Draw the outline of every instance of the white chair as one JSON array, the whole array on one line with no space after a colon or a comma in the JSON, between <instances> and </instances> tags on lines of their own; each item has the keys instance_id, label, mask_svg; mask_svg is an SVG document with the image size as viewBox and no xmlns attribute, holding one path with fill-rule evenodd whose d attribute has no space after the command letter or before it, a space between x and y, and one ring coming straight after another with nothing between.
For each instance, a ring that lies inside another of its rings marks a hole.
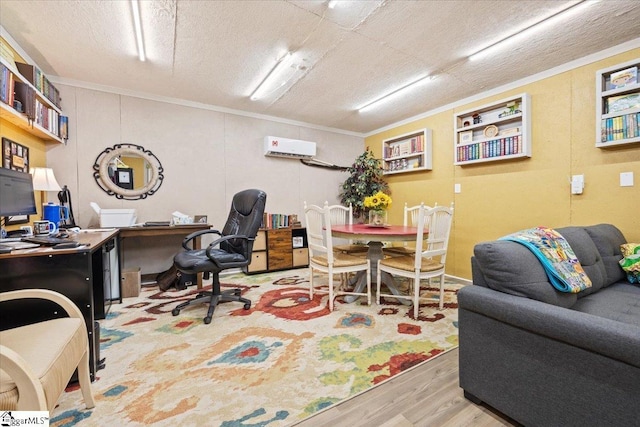
<instances>
[{"instance_id":1,"label":"white chair","mask_svg":"<svg viewBox=\"0 0 640 427\"><path fill-rule=\"evenodd\" d=\"M368 259L334 251L331 232L331 216L329 206L320 207L315 205L307 206L306 201L304 206L309 255L309 279L310 283L309 296L313 299L313 292L328 293L329 297L329 309L333 312L334 298L340 295L367 296L367 305L371 305L371 275L370 263ZM366 293L349 291L344 289L345 282L341 281L341 288L334 289L334 275L350 273L362 272L366 273L367 287ZM328 274L328 291L314 289L314 275L316 271Z\"/></svg>"},{"instance_id":2,"label":"white chair","mask_svg":"<svg viewBox=\"0 0 640 427\"><path fill-rule=\"evenodd\" d=\"M349 225L353 224L353 211L351 203L348 208L342 205L328 205L328 202L325 202L325 206L328 206L330 213L331 225ZM368 250L367 245L357 244L350 240L345 244L333 245L334 250L350 254L365 254Z\"/></svg>"},{"instance_id":3,"label":"white chair","mask_svg":"<svg viewBox=\"0 0 640 427\"><path fill-rule=\"evenodd\" d=\"M414 318L418 316L420 299L437 299L432 297L421 297L420 292L420 281L440 277L439 309L443 309L444 297L444 286L445 264L453 213L453 208L437 207L426 209L420 206L414 255L407 255L382 259L378 262L377 273L377 303L380 304L380 297L389 297L413 300ZM381 272L383 272L412 279L413 292L407 295L381 294ZM426 222L429 224L427 241L423 241L423 234Z\"/></svg>"},{"instance_id":4,"label":"white chair","mask_svg":"<svg viewBox=\"0 0 640 427\"><path fill-rule=\"evenodd\" d=\"M404 207L403 225L408 226L417 227L420 209L421 205L426 209L431 209L423 203L422 204L409 207L406 201ZM412 243L404 242L402 246L389 246L384 248L384 254L392 256L413 255L415 252L415 248ZM428 228L428 224L425 224L425 228Z\"/></svg>"},{"instance_id":5,"label":"white chair","mask_svg":"<svg viewBox=\"0 0 640 427\"><path fill-rule=\"evenodd\" d=\"M89 366L88 336L83 315L75 304L65 296L54 291L39 289L26 289L0 293L0 302L22 299L43 299L52 301L61 307L69 316L30 324L1 331L0 336L0 411L52 411L76 369L83 397L87 408L93 408L95 405L91 389Z\"/></svg>"}]
</instances>

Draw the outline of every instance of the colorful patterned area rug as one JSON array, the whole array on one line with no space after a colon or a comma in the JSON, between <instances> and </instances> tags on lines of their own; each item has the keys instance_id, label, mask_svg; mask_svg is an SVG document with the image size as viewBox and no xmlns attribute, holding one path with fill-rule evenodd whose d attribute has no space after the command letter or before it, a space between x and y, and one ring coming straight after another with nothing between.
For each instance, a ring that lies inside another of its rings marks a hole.
<instances>
[{"instance_id":1,"label":"colorful patterned area rug","mask_svg":"<svg viewBox=\"0 0 640 427\"><path fill-rule=\"evenodd\" d=\"M175 318L170 312L179 302L192 298L197 291L194 286L182 291L159 292L157 287L143 288L139 297L124 299L123 304L114 304L106 320L101 321L101 357L106 358L106 367L98 372L96 380L92 385L97 406L91 410L86 410L79 389L69 388L51 414L51 426L219 426L223 427L264 426L274 427L291 425L324 408L355 395L458 345L457 314L457 290L463 286L447 282L444 309L439 311L437 302L422 304L417 320L413 316L413 310L391 298L368 307L363 299L351 304L344 303L338 298L334 312L329 312L326 295L316 294L309 300L307 270L301 270L247 276L240 274L222 277L223 288L238 287L253 303L250 310L244 310L241 303L227 302L217 307L210 325L203 324L207 305L186 308ZM424 283L423 288L437 297L439 290Z\"/></svg>"}]
</instances>

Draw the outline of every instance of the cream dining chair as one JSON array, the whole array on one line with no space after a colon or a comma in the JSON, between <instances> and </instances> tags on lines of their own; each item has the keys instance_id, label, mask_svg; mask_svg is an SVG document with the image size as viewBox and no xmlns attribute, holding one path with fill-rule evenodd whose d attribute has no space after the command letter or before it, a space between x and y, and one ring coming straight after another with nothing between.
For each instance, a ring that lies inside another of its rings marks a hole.
<instances>
[{"instance_id":1,"label":"cream dining chair","mask_svg":"<svg viewBox=\"0 0 640 427\"><path fill-rule=\"evenodd\" d=\"M417 227L420 210L421 206L427 209L431 209L423 203L409 207L406 201L404 205L403 224L405 226ZM415 252L415 248L412 242L402 242L402 246L388 246L384 248L384 254L389 256L408 255L413 255ZM428 224L425 224L425 228L428 228Z\"/></svg>"},{"instance_id":2,"label":"cream dining chair","mask_svg":"<svg viewBox=\"0 0 640 427\"><path fill-rule=\"evenodd\" d=\"M325 206L328 206L331 220L331 225L353 225L353 209L351 204L347 207L340 205L328 205L328 202L325 202ZM332 246L334 250L350 254L365 254L368 250L368 246L363 244L355 244L352 240L348 240L347 243Z\"/></svg>"},{"instance_id":3,"label":"cream dining chair","mask_svg":"<svg viewBox=\"0 0 640 427\"><path fill-rule=\"evenodd\" d=\"M381 259L378 263L377 270L377 303L380 304L380 297L408 299L413 301L413 317L417 319L420 299L437 299L433 297L421 296L420 291L420 281L440 277L439 309L443 309L444 299L444 285L445 265L449 238L453 214L453 208L441 207L436 207L428 209L420 205L414 254ZM411 279L413 291L406 295L386 294L381 293L381 276L382 272ZM423 241L424 228L427 223L429 224L427 241Z\"/></svg>"},{"instance_id":4,"label":"cream dining chair","mask_svg":"<svg viewBox=\"0 0 640 427\"><path fill-rule=\"evenodd\" d=\"M334 251L331 230L331 216L329 206L320 207L315 205L307 205L305 201L304 208L309 254L309 280L310 284L309 293L311 299L314 293L329 293L329 309L333 311L335 297L342 295L367 296L367 305L371 305L371 274L370 261L366 258L353 256L345 253ZM364 270L367 280L367 288L366 293L354 292L345 289L346 281L340 281L340 287L335 290L334 277L335 273L341 275L353 272L356 273ZM314 285L314 275L316 271L328 274L328 291L316 289Z\"/></svg>"}]
</instances>

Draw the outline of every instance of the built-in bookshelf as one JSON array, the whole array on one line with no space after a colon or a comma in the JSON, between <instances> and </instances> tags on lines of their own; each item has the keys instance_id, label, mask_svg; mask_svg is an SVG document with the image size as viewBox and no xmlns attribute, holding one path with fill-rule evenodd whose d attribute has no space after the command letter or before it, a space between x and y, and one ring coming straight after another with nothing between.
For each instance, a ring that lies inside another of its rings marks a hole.
<instances>
[{"instance_id":1,"label":"built-in bookshelf","mask_svg":"<svg viewBox=\"0 0 640 427\"><path fill-rule=\"evenodd\" d=\"M526 93L517 95L473 109L461 112L454 115L454 165L461 165L529 157L531 157L531 149L530 96Z\"/></svg>"},{"instance_id":2,"label":"built-in bookshelf","mask_svg":"<svg viewBox=\"0 0 640 427\"><path fill-rule=\"evenodd\" d=\"M383 174L387 175L419 171L432 169L432 154L431 129L422 129L417 131L401 135L388 139L383 140L382 145L382 160Z\"/></svg>"},{"instance_id":3,"label":"built-in bookshelf","mask_svg":"<svg viewBox=\"0 0 640 427\"><path fill-rule=\"evenodd\" d=\"M0 42L0 118L7 121L45 141L63 143L68 137L68 118L62 115L60 104L60 95L58 90L37 66L27 63L5 39L1 37Z\"/></svg>"},{"instance_id":4,"label":"built-in bookshelf","mask_svg":"<svg viewBox=\"0 0 640 427\"><path fill-rule=\"evenodd\" d=\"M596 147L604 148L636 143L640 142L640 82L639 78L640 68L640 58L635 60L597 71L596 76Z\"/></svg>"}]
</instances>

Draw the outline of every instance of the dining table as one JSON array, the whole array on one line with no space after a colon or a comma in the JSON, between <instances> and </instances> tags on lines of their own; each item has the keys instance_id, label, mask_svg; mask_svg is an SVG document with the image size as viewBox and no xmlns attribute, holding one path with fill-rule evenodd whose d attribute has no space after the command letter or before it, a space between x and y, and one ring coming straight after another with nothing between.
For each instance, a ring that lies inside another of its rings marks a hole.
<instances>
[{"instance_id":1,"label":"dining table","mask_svg":"<svg viewBox=\"0 0 640 427\"><path fill-rule=\"evenodd\" d=\"M332 225L331 230L332 237L360 241L366 241L368 246L367 257L370 261L371 265L371 283L374 284L377 280L377 264L384 256L383 250L384 242L411 241L415 241L418 231L418 227L399 225L344 224L346 225ZM382 284L386 285L392 294L399 295L401 294L392 275L386 272L382 272L381 277ZM355 276L350 284L354 285L354 292L363 292L366 286L366 273L362 272ZM354 301L359 297L347 295L344 300L349 303ZM411 301L403 299L397 299L402 303L406 305L412 305ZM428 234L428 230L424 228L424 237L426 238Z\"/></svg>"}]
</instances>

